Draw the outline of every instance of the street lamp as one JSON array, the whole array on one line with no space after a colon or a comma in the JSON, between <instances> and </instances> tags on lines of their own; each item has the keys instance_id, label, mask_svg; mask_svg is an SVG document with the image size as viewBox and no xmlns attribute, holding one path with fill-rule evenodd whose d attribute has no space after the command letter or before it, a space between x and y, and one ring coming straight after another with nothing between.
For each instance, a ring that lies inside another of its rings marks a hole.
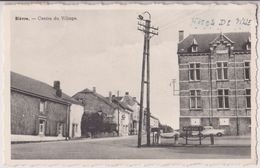
<instances>
[{"instance_id":1,"label":"street lamp","mask_svg":"<svg viewBox=\"0 0 260 168\"><path fill-rule=\"evenodd\" d=\"M149 21L151 20L151 14L147 11L146 11L141 14L143 15L138 15L138 19L140 20ZM150 15L149 16L149 19L144 19L144 16L142 16L146 14Z\"/></svg>"}]
</instances>

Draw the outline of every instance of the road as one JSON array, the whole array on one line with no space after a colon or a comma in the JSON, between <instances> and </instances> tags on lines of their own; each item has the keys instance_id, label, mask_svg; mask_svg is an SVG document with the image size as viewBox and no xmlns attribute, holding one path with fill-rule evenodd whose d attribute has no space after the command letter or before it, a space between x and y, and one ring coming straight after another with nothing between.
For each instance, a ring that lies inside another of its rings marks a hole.
<instances>
[{"instance_id":1,"label":"road","mask_svg":"<svg viewBox=\"0 0 260 168\"><path fill-rule=\"evenodd\" d=\"M68 141L45 142L37 143L11 144L11 158L14 159L149 159L209 159L233 159L250 158L250 146L236 146L230 147L214 146L216 147L210 146L198 147L194 146L184 147L183 146L177 147L170 146L158 147L148 147L136 148L137 136L131 136L129 137L112 138L92 139L88 139Z\"/></svg>"}]
</instances>

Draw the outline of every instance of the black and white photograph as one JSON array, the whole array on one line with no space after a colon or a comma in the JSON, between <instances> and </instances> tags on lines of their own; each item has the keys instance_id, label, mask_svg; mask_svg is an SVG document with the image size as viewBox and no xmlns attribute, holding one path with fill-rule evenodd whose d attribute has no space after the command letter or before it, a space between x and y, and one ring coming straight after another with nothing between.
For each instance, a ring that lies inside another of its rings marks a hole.
<instances>
[{"instance_id":1,"label":"black and white photograph","mask_svg":"<svg viewBox=\"0 0 260 168\"><path fill-rule=\"evenodd\" d=\"M253 4L197 4L163 4L93 5L5 5L5 30L4 91L5 96L4 125L5 158L7 163L13 164L40 163L46 164L55 163L69 163L78 164L98 161L102 163L132 160L137 163L181 163L256 164L256 47L257 7Z\"/></svg>"}]
</instances>

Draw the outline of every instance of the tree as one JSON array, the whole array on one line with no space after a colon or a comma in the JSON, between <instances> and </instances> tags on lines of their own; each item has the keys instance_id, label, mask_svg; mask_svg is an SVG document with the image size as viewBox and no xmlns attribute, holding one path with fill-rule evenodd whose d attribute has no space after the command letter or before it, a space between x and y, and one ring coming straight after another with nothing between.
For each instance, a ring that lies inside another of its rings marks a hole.
<instances>
[{"instance_id":1,"label":"tree","mask_svg":"<svg viewBox=\"0 0 260 168\"><path fill-rule=\"evenodd\" d=\"M89 134L90 132L92 137L97 134L103 132L111 132L116 131L117 125L118 124L112 123L108 123L110 122L106 121L106 116L104 113L100 114L96 113L84 113L82 117L81 124L81 130L82 136L87 137L91 136Z\"/></svg>"}]
</instances>

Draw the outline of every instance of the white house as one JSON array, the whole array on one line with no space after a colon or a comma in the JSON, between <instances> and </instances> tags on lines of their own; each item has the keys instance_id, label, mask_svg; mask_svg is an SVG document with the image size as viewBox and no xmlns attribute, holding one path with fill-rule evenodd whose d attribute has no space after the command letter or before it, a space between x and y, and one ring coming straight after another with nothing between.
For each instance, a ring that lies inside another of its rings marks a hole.
<instances>
[{"instance_id":1,"label":"white house","mask_svg":"<svg viewBox=\"0 0 260 168\"><path fill-rule=\"evenodd\" d=\"M81 102L80 102L73 98L72 98L69 100L71 104L70 109L69 126L69 138L76 138L81 137L81 122L84 111L84 107Z\"/></svg>"}]
</instances>

